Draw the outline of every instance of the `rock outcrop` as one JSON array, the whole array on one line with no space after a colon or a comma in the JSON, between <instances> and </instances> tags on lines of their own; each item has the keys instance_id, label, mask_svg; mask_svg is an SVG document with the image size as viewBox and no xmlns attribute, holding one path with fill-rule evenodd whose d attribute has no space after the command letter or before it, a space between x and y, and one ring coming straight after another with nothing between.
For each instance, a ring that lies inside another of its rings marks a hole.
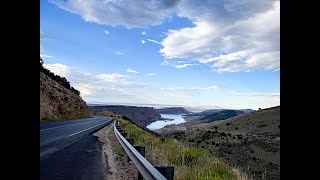
<instances>
[{"instance_id":1,"label":"rock outcrop","mask_svg":"<svg viewBox=\"0 0 320 180\"><path fill-rule=\"evenodd\" d=\"M91 115L91 113L86 104L79 95L79 91L75 90L73 87L64 85L69 83L66 79L61 77L54 74L48 70L42 67L42 63L40 61L40 120L50 119L54 120L55 119L65 119L76 118L87 117ZM62 80L60 81L56 79Z\"/></svg>"}]
</instances>

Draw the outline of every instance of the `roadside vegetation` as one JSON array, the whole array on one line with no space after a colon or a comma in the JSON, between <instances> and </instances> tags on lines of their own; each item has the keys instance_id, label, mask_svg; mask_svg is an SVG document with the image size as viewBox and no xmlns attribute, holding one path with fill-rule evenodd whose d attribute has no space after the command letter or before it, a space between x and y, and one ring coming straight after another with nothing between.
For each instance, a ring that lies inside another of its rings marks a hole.
<instances>
[{"instance_id":1,"label":"roadside vegetation","mask_svg":"<svg viewBox=\"0 0 320 180\"><path fill-rule=\"evenodd\" d=\"M42 72L53 79L61 85L70 90L74 93L78 95L80 95L80 91L77 90L71 86L69 81L64 77L62 77L58 75L55 74L49 70L43 67L43 65L44 61L43 61L40 56L40 72Z\"/></svg>"},{"instance_id":2,"label":"roadside vegetation","mask_svg":"<svg viewBox=\"0 0 320 180\"><path fill-rule=\"evenodd\" d=\"M129 121L122 118L120 122L123 128L129 137L133 137L135 141L134 143L138 145L142 145L146 147L146 159L152 164L171 165L175 167L174 180L183 180L187 179L198 180L222 180L247 179L245 175L240 173L238 170L231 167L220 161L211 155L206 148L191 147L173 138L161 137L163 136L157 137L146 131Z\"/></svg>"}]
</instances>

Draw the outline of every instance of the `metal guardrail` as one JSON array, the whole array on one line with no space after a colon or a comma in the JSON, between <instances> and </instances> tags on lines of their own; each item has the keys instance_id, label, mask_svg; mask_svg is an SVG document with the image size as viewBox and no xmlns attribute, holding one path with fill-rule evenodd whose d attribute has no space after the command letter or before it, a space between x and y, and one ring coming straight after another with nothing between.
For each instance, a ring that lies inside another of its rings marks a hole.
<instances>
[{"instance_id":1,"label":"metal guardrail","mask_svg":"<svg viewBox=\"0 0 320 180\"><path fill-rule=\"evenodd\" d=\"M119 121L115 121L114 126L114 131L117 138L120 143L130 159L135 165L137 168L139 172L145 180L166 180L166 178L151 164L128 142L125 137L123 137L116 127L118 122Z\"/></svg>"}]
</instances>

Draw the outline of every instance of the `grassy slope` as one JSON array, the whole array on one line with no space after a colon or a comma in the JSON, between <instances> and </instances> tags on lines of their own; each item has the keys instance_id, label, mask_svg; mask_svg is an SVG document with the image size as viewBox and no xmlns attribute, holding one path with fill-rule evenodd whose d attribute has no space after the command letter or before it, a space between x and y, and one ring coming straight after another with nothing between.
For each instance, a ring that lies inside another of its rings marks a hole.
<instances>
[{"instance_id":1,"label":"grassy slope","mask_svg":"<svg viewBox=\"0 0 320 180\"><path fill-rule=\"evenodd\" d=\"M203 147L207 149L215 156L223 159L231 165L239 167L243 169L255 178L276 179L280 179L280 107L274 107L234 117L226 120L207 124L205 123L187 127L183 130L174 130L166 131L162 130L160 133L176 138L195 147Z\"/></svg>"},{"instance_id":2,"label":"grassy slope","mask_svg":"<svg viewBox=\"0 0 320 180\"><path fill-rule=\"evenodd\" d=\"M160 137L156 137L150 133L144 130L127 120L121 119L120 121L124 129L128 134L128 136L135 138L135 144L142 145L146 147L146 158L151 164L155 164L172 165L175 167L175 174L174 176L176 180L189 179L195 180L202 179L214 180L233 179L245 179L245 175L240 175L239 171L238 171L223 163L218 160L209 153L207 149L195 147L191 147L173 138Z\"/></svg>"}]
</instances>

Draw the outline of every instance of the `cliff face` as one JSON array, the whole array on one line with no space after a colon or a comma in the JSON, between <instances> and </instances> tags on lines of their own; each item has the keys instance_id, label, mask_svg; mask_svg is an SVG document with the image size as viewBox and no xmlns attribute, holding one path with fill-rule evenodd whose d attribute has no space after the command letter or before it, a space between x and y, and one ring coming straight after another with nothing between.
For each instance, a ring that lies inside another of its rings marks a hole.
<instances>
[{"instance_id":1,"label":"cliff face","mask_svg":"<svg viewBox=\"0 0 320 180\"><path fill-rule=\"evenodd\" d=\"M169 107L171 108L166 108L156 109L157 112L163 114L186 114L191 113L182 107Z\"/></svg>"},{"instance_id":2,"label":"cliff face","mask_svg":"<svg viewBox=\"0 0 320 180\"><path fill-rule=\"evenodd\" d=\"M137 124L142 127L145 127L151 123L157 120L161 117L159 113L156 112L154 108L150 107L145 107L127 106L88 106L90 107L88 108L94 112L99 112L108 111L113 112L120 115L125 116Z\"/></svg>"},{"instance_id":3,"label":"cliff face","mask_svg":"<svg viewBox=\"0 0 320 180\"><path fill-rule=\"evenodd\" d=\"M86 117L92 115L86 104L81 98L75 89L66 87L57 81L50 77L50 71L43 68L40 64L40 119L62 119L73 118ZM64 77L60 79L65 79Z\"/></svg>"}]
</instances>

